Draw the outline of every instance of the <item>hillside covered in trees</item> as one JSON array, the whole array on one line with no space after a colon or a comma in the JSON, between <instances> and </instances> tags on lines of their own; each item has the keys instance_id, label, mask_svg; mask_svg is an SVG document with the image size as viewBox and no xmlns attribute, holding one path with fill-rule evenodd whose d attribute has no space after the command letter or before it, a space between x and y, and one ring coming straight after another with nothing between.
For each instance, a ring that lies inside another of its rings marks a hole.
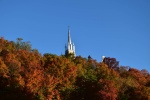
<instances>
[{"instance_id":1,"label":"hillside covered in trees","mask_svg":"<svg viewBox=\"0 0 150 100\"><path fill-rule=\"evenodd\" d=\"M52 54L47 53L42 56L36 49L32 49L29 42L25 42L19 37L16 42L3 39L5 38L0 38L0 100L146 100L150 99L150 75L148 71L143 69L143 70L134 69L127 66L119 66L115 58L111 59L106 59L102 62L98 62L94 60L89 56L88 58L84 58L80 56L74 58L70 56L65 56L63 55L59 56Z\"/></svg>"}]
</instances>

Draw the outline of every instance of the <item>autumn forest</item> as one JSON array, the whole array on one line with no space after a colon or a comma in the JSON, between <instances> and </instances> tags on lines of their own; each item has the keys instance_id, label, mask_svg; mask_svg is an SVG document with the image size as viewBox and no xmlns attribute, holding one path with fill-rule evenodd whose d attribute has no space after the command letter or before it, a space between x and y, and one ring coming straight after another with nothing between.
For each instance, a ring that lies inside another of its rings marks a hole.
<instances>
[{"instance_id":1,"label":"autumn forest","mask_svg":"<svg viewBox=\"0 0 150 100\"><path fill-rule=\"evenodd\" d=\"M59 56L54 54L48 53L43 54L39 53L37 49L32 49L30 42L24 42L22 38L19 38L15 41L11 41L4 39L2 36L0 39L0 100L150 100L150 74L146 69L140 70L126 66L120 66L116 58L106 57L102 62L98 62L89 56L85 58L81 56L74 57L71 55L66 56L62 55Z\"/></svg>"}]
</instances>

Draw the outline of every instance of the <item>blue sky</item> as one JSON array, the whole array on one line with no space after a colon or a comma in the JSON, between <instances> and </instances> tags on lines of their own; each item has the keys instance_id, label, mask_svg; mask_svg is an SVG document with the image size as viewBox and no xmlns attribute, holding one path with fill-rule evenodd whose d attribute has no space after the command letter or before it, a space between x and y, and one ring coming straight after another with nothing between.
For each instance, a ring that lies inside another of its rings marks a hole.
<instances>
[{"instance_id":1,"label":"blue sky","mask_svg":"<svg viewBox=\"0 0 150 100\"><path fill-rule=\"evenodd\" d=\"M71 36L74 43L76 47L76 54L85 57L89 55L94 59L101 62L101 56L113 57L120 61L120 65L128 66L136 68L140 70L142 69L146 69L150 72L150 64L149 66L150 58L150 0L0 0L0 36L11 41L15 41L19 37L23 38L25 42L26 41L31 41L32 47L38 49L41 54L50 53L59 55L64 53L65 48L64 48L67 41L67 37L68 25L70 26Z\"/></svg>"}]
</instances>

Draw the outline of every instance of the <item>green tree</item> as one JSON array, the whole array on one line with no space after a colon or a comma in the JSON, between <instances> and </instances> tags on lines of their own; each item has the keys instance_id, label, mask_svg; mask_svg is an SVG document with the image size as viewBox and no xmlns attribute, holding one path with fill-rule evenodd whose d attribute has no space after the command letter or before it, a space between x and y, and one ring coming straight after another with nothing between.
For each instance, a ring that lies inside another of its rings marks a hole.
<instances>
[{"instance_id":1,"label":"green tree","mask_svg":"<svg viewBox=\"0 0 150 100\"><path fill-rule=\"evenodd\" d=\"M21 49L31 51L31 46L30 42L25 42L21 41L24 39L20 38L17 38L17 40L15 44L18 51L19 50Z\"/></svg>"}]
</instances>

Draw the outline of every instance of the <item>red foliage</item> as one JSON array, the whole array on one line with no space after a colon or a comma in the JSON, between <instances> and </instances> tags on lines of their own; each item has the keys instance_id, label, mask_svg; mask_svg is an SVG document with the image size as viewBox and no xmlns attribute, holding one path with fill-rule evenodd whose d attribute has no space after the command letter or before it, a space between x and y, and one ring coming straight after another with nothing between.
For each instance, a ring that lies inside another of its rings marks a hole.
<instances>
[{"instance_id":1,"label":"red foliage","mask_svg":"<svg viewBox=\"0 0 150 100\"><path fill-rule=\"evenodd\" d=\"M136 79L139 83L145 85L146 83L146 79L144 75L145 74L140 73L142 72L138 70L133 68L130 68L129 70L130 76L131 76Z\"/></svg>"},{"instance_id":2,"label":"red foliage","mask_svg":"<svg viewBox=\"0 0 150 100\"><path fill-rule=\"evenodd\" d=\"M114 82L110 80L108 80L100 79L99 81L100 87L101 87L99 92L98 93L99 96L101 100L116 100L117 96L117 90L115 86L114 87Z\"/></svg>"},{"instance_id":3,"label":"red foliage","mask_svg":"<svg viewBox=\"0 0 150 100\"><path fill-rule=\"evenodd\" d=\"M123 66L119 67L119 62L115 58L111 58L107 57L104 59L102 63L98 63L95 59L94 61L90 56L88 59L79 56L75 58L55 55L51 54L44 54L44 56L40 55L38 51L30 50L30 45L26 44L18 45L14 42L10 42L4 39L5 38L0 38L0 99L22 99L22 98L30 100L72 100L79 100L83 99L90 100L114 100L118 99L125 100L145 100L149 98L150 92L150 75L147 70L143 70L139 71L139 70ZM19 43L24 43L20 41ZM17 47L22 46L24 47ZM28 48L25 47L28 46Z\"/></svg>"}]
</instances>

